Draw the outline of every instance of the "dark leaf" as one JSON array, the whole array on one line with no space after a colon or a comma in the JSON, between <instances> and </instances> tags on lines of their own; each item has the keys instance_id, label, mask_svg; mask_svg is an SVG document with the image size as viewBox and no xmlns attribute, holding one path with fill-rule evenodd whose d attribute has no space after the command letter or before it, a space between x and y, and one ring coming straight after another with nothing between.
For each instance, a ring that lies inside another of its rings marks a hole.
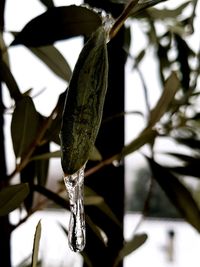
<instances>
[{"instance_id":1,"label":"dark leaf","mask_svg":"<svg viewBox=\"0 0 200 267\"><path fill-rule=\"evenodd\" d=\"M0 3L0 31L3 32L4 28L4 15L5 3L6 1L5 0L1 0Z\"/></svg>"},{"instance_id":2,"label":"dark leaf","mask_svg":"<svg viewBox=\"0 0 200 267\"><path fill-rule=\"evenodd\" d=\"M200 140L199 140L192 138L175 138L175 142L176 141L181 144L193 149L198 150L200 149Z\"/></svg>"},{"instance_id":3,"label":"dark leaf","mask_svg":"<svg viewBox=\"0 0 200 267\"><path fill-rule=\"evenodd\" d=\"M29 193L25 199L24 200L24 205L28 213L32 207L33 201L33 190L34 180L36 173L35 162L29 162L22 170L20 173L20 179L22 183L27 183L29 186Z\"/></svg>"},{"instance_id":4,"label":"dark leaf","mask_svg":"<svg viewBox=\"0 0 200 267\"><path fill-rule=\"evenodd\" d=\"M39 221L36 227L36 229L34 239L33 249L32 258L32 262L31 267L37 267L38 265L38 260L39 246L41 235L41 221Z\"/></svg>"},{"instance_id":5,"label":"dark leaf","mask_svg":"<svg viewBox=\"0 0 200 267\"><path fill-rule=\"evenodd\" d=\"M0 191L0 216L3 216L9 213L19 207L20 205L27 196L29 192L29 189L28 184L25 184L21 183L23 184L18 184L9 186L5 188Z\"/></svg>"},{"instance_id":6,"label":"dark leaf","mask_svg":"<svg viewBox=\"0 0 200 267\"><path fill-rule=\"evenodd\" d=\"M48 8L54 7L54 3L53 0L40 0L41 4L42 3Z\"/></svg>"},{"instance_id":7,"label":"dark leaf","mask_svg":"<svg viewBox=\"0 0 200 267\"><path fill-rule=\"evenodd\" d=\"M26 96L16 103L16 106L12 117L11 128L11 132L14 150L16 158L21 157L23 158L24 154L27 150L35 138L38 130L39 128L40 117L38 113L35 108L34 104L32 100L29 96Z\"/></svg>"},{"instance_id":8,"label":"dark leaf","mask_svg":"<svg viewBox=\"0 0 200 267\"><path fill-rule=\"evenodd\" d=\"M47 158L45 159L38 160L35 162L36 166L36 171L37 181L39 185L44 186L46 185L47 180L48 176L49 164L49 159ZM39 155L48 154L50 150L50 146L49 143L46 143L41 146L39 146L36 150L34 155L39 156Z\"/></svg>"},{"instance_id":9,"label":"dark leaf","mask_svg":"<svg viewBox=\"0 0 200 267\"><path fill-rule=\"evenodd\" d=\"M178 61L180 65L181 79L181 83L183 87L184 90L188 90L189 89L190 77L190 72L189 61L188 63L190 53L190 49L187 44L186 41L181 38L180 35L176 34L174 34L175 39L177 48L177 63Z\"/></svg>"},{"instance_id":10,"label":"dark leaf","mask_svg":"<svg viewBox=\"0 0 200 267\"><path fill-rule=\"evenodd\" d=\"M93 11L87 8L79 6L71 5L73 6L67 6L57 7L51 8L41 15L35 18L29 22L15 38L11 45L23 44L27 46L40 46L53 44L56 41L81 35L90 36L90 34L96 30L102 23L101 19L99 15Z\"/></svg>"},{"instance_id":11,"label":"dark leaf","mask_svg":"<svg viewBox=\"0 0 200 267\"><path fill-rule=\"evenodd\" d=\"M171 202L172 202L186 221L187 221L200 232L200 211L197 204L188 189L180 182L178 178L171 173L168 169L161 166L154 161L152 159L148 158L149 163L154 177L166 194Z\"/></svg>"},{"instance_id":12,"label":"dark leaf","mask_svg":"<svg viewBox=\"0 0 200 267\"><path fill-rule=\"evenodd\" d=\"M41 47L30 47L29 49L39 58L58 76L69 83L72 73L71 69L68 63L60 52L53 46L43 46Z\"/></svg>"}]
</instances>

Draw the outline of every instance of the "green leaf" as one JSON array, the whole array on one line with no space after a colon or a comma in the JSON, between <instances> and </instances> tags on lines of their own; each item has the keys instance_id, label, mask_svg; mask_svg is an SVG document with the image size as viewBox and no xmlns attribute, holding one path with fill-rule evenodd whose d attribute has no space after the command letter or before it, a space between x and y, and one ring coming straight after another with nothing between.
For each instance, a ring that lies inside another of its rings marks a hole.
<instances>
[{"instance_id":1,"label":"green leaf","mask_svg":"<svg viewBox=\"0 0 200 267\"><path fill-rule=\"evenodd\" d=\"M101 161L102 160L102 156L99 151L94 145L93 148L90 152L89 156L89 160L94 161Z\"/></svg>"},{"instance_id":2,"label":"green leaf","mask_svg":"<svg viewBox=\"0 0 200 267\"><path fill-rule=\"evenodd\" d=\"M37 225L36 228L34 239L33 249L32 258L32 262L31 267L37 267L38 260L39 246L41 235L41 220L40 220Z\"/></svg>"},{"instance_id":3,"label":"green leaf","mask_svg":"<svg viewBox=\"0 0 200 267\"><path fill-rule=\"evenodd\" d=\"M129 154L134 152L140 148L144 145L148 143L151 143L155 138L157 134L157 132L149 127L143 130L138 137L125 146L124 147L121 152L120 155L120 157L124 157Z\"/></svg>"},{"instance_id":4,"label":"green leaf","mask_svg":"<svg viewBox=\"0 0 200 267\"><path fill-rule=\"evenodd\" d=\"M0 216L3 216L9 213L19 207L20 205L27 196L29 193L29 189L28 184L21 183L23 184L18 184L5 187L5 188L0 191Z\"/></svg>"},{"instance_id":5,"label":"green leaf","mask_svg":"<svg viewBox=\"0 0 200 267\"><path fill-rule=\"evenodd\" d=\"M69 83L72 73L71 69L68 63L60 52L53 46L43 46L41 47L30 47L29 49L40 59L58 76Z\"/></svg>"},{"instance_id":6,"label":"green leaf","mask_svg":"<svg viewBox=\"0 0 200 267\"><path fill-rule=\"evenodd\" d=\"M111 220L117 225L121 228L121 224L120 222L109 206L105 201L103 197L98 195L97 193L90 188L86 186L84 186L84 193L86 200L86 205L87 203L87 197L89 200L90 196L92 201L93 200L95 203L96 207L100 210Z\"/></svg>"},{"instance_id":7,"label":"green leaf","mask_svg":"<svg viewBox=\"0 0 200 267\"><path fill-rule=\"evenodd\" d=\"M142 245L144 244L147 239L147 235L145 234L137 234L139 235L134 235L132 239L129 241L125 242L125 244L121 250L120 250L118 255L115 261L114 266L115 267L116 267L121 260L123 260L123 258L133 252L137 249Z\"/></svg>"},{"instance_id":8,"label":"green leaf","mask_svg":"<svg viewBox=\"0 0 200 267\"><path fill-rule=\"evenodd\" d=\"M13 144L13 146L16 158L21 157L23 158L24 154L27 150L35 138L38 130L40 119L40 117L38 113L35 108L34 104L32 100L29 96L24 96L21 100L16 103L16 106L12 117L11 126L11 132Z\"/></svg>"},{"instance_id":9,"label":"green leaf","mask_svg":"<svg viewBox=\"0 0 200 267\"><path fill-rule=\"evenodd\" d=\"M33 160L43 160L53 158L60 158L61 156L61 152L62 151L58 150L57 151L46 153L39 155L34 156L30 159Z\"/></svg>"},{"instance_id":10,"label":"green leaf","mask_svg":"<svg viewBox=\"0 0 200 267\"><path fill-rule=\"evenodd\" d=\"M200 211L198 206L193 197L187 188L180 182L178 178L171 173L168 169L161 166L151 159L147 158L151 168L154 177L166 194L171 202L172 202L179 211L182 216L194 227L200 232Z\"/></svg>"},{"instance_id":11,"label":"green leaf","mask_svg":"<svg viewBox=\"0 0 200 267\"><path fill-rule=\"evenodd\" d=\"M27 46L33 46L31 47L48 45L52 44L56 41L81 35L89 36L102 24L101 17L95 12L87 8L79 6L72 5L70 6L52 7L45 12L39 16L30 21L15 38L11 45L23 44Z\"/></svg>"},{"instance_id":12,"label":"green leaf","mask_svg":"<svg viewBox=\"0 0 200 267\"><path fill-rule=\"evenodd\" d=\"M152 8L148 10L148 13L151 17L152 18L156 20L162 20L162 21L166 19L172 19L176 18L181 15L184 10L191 2L192 1L189 1L185 2L176 8L174 9L165 9L167 8L160 9Z\"/></svg>"},{"instance_id":13,"label":"green leaf","mask_svg":"<svg viewBox=\"0 0 200 267\"><path fill-rule=\"evenodd\" d=\"M176 74L173 71L172 73L168 79L166 81L165 86L163 92L158 101L155 107L151 112L150 114L149 125L152 126L153 126L158 122L168 109L170 105L174 99L175 95L177 92L180 86L180 84Z\"/></svg>"}]
</instances>

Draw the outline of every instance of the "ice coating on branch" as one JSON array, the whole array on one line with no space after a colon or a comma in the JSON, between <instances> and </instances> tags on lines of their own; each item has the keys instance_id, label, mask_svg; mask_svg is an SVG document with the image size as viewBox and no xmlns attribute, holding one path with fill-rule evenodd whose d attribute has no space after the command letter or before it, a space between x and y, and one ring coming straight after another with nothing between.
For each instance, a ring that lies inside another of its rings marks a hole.
<instances>
[{"instance_id":1,"label":"ice coating on branch","mask_svg":"<svg viewBox=\"0 0 200 267\"><path fill-rule=\"evenodd\" d=\"M85 222L84 205L83 201L84 187L84 170L85 166L82 167L82 168L75 173L71 175L64 177L64 181L69 198L70 206L70 211L71 211L69 224L68 235L69 246L71 250L75 252L79 252L83 250L85 246L86 241L85 236Z\"/></svg>"}]
</instances>

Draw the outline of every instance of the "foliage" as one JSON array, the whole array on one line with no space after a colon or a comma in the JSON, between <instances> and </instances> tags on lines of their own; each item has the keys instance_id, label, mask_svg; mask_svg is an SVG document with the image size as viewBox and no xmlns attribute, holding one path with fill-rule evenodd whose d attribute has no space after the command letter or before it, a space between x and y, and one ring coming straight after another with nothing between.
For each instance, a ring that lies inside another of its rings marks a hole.
<instances>
[{"instance_id":1,"label":"foliage","mask_svg":"<svg viewBox=\"0 0 200 267\"><path fill-rule=\"evenodd\" d=\"M200 51L195 51L189 43L189 39L195 32L194 26L197 4L197 0L183 2L175 8L169 9L162 5L158 7L151 7L163 1L140 1L132 0L127 4L119 17L115 19L110 31L108 29L108 36L111 40L117 35L127 18L133 23L138 20L146 37L148 49L144 47L135 56L131 55L125 43L123 48L126 52L128 57L133 60L133 70L138 72L143 85L147 113L144 117L146 124L139 135L133 141L126 145L116 154L108 158L101 158L96 147L89 156L91 161L94 156L96 165L86 171L86 177L98 171L105 166L121 160L129 154L139 150L145 145L150 148L151 156L146 157L154 178L183 217L200 232L200 210L194 196L181 180L186 176L194 177L200 179L198 165L200 160L199 121L200 114L198 109L199 91ZM41 206L34 206L34 196L37 191L46 197L46 203L50 200L66 209L70 208L68 202L63 199L59 192L53 192L47 188L47 184L49 160L60 155L60 151L51 151L49 145L53 142L60 146L59 136L66 93L66 89L58 98L57 103L50 115L46 117L37 111L30 91L23 93L17 83L9 65L9 48L18 45L24 45L42 61L45 65L68 85L73 74L66 59L56 47L55 42L81 35L89 38L103 23L101 15L94 10L83 6L69 6L55 7L52 1L40 1L47 7L47 11L28 22L24 28L18 33L13 33L14 39L10 45L5 44L3 38L3 32L1 32L0 76L2 81L6 86L14 103L12 110L11 132L16 165L14 171L6 178L10 183L18 173L20 177L20 184L5 187L0 192L0 216L4 215L17 208L25 207L27 212L26 217L20 220L17 225L13 225L12 230L22 223ZM162 90L157 104L151 108L144 76L140 69L143 61L152 47L159 68L159 77ZM183 154L169 151L168 156L178 159L177 166L161 166L157 149L157 141L169 138L175 142L177 147L187 147L190 152L190 156ZM145 234L140 236L135 235L130 242L126 242L119 252L116 258L116 267L120 260L144 243L147 237ZM115 223L120 224L108 205L103 198L91 190L89 194L91 198L86 199L90 205L96 205ZM89 217L85 217L89 226L103 243L102 233ZM37 230L35 250L38 250L39 240ZM36 266L36 251L33 256L34 262L32 266ZM116 6L122 3L114 0ZM162 25L162 31L159 30L159 25ZM89 67L84 65L83 71ZM115 114L114 118L122 114ZM88 260L91 255L86 255Z\"/></svg>"}]
</instances>

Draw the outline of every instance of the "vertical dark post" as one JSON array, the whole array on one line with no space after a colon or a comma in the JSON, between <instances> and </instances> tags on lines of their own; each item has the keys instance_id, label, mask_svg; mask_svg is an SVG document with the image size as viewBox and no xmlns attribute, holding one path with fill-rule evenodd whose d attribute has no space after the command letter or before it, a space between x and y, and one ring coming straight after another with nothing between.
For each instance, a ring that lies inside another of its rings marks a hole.
<instances>
[{"instance_id":1,"label":"vertical dark post","mask_svg":"<svg viewBox=\"0 0 200 267\"><path fill-rule=\"evenodd\" d=\"M88 185L100 195L104 197L106 203L108 204L112 211L121 223L121 227L110 219L97 208L86 207L86 212L95 223L104 231L108 238L107 246L104 246L103 244L87 226L86 246L85 251L91 261L92 266L99 267L112 267L120 249L123 245L123 228L124 206L124 166L122 162L117 168L113 165L108 166L96 173L86 179L86 185ZM124 112L124 76L125 54L123 50L124 34L123 28L116 37L108 44L109 66L109 78L108 89L104 111L104 119L113 117L117 114ZM122 117L113 119L108 122L103 122L97 139L96 145L103 156L103 158L107 158L120 151L124 144L124 118ZM105 10L113 14L113 16L118 16L122 9L121 5L112 4L108 1L96 0L87 0L87 3L91 5ZM118 266L119 267L123 265L122 261ZM84 267L89 266L85 262Z\"/></svg>"},{"instance_id":2,"label":"vertical dark post","mask_svg":"<svg viewBox=\"0 0 200 267\"><path fill-rule=\"evenodd\" d=\"M11 262L10 243L10 225L8 216L3 216L5 217L0 217L0 266L9 267L11 266ZM2 78L0 74L0 190L5 187L7 186L7 182L6 177L7 177L6 166L5 156L4 137L4 107L2 99ZM4 15L5 1L1 0L3 1L0 1L0 29L1 33L3 32L4 24ZM2 60L1 48L0 51L0 60Z\"/></svg>"},{"instance_id":3,"label":"vertical dark post","mask_svg":"<svg viewBox=\"0 0 200 267\"><path fill-rule=\"evenodd\" d=\"M4 217L0 217L0 266L4 266L9 267L11 266L10 257L10 227L9 220L8 216L2 216ZM7 186L6 175L6 166L5 157L4 138L4 120L3 116L4 110L2 99L2 86L0 81L0 167L0 190L5 187Z\"/></svg>"}]
</instances>

